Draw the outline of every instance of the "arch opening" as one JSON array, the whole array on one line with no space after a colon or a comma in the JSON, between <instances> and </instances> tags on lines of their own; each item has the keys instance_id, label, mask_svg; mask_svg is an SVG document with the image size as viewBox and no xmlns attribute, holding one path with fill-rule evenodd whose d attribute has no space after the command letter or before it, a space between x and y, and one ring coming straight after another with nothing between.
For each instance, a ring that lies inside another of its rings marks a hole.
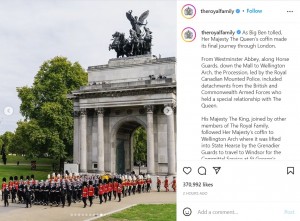
<instances>
[{"instance_id":1,"label":"arch opening","mask_svg":"<svg viewBox=\"0 0 300 221\"><path fill-rule=\"evenodd\" d=\"M115 167L115 172L118 174L124 174L131 173L134 169L134 165L138 163L137 160L139 160L139 156L135 157L134 150L134 146L143 147L142 149L143 151L146 150L146 154L142 152L138 152L141 157L141 162L144 166L147 162L147 146L144 147L143 145L145 141L140 139L146 139L146 134L144 134L145 130L144 126L138 122L133 120L129 120L131 121L126 121L121 123L116 133L116 153L115 158L116 162ZM144 160L144 155L146 157ZM146 144L147 145L147 141Z\"/></svg>"}]
</instances>

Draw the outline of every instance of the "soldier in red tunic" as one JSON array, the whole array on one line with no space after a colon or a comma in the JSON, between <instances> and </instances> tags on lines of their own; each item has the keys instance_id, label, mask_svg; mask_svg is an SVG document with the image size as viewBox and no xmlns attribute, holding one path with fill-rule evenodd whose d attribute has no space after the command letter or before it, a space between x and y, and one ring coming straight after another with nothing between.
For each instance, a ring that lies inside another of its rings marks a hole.
<instances>
[{"instance_id":1,"label":"soldier in red tunic","mask_svg":"<svg viewBox=\"0 0 300 221\"><path fill-rule=\"evenodd\" d=\"M93 183L90 179L89 183L88 192L88 197L90 204L90 208L92 206L93 202L94 194L94 190Z\"/></svg>"},{"instance_id":2,"label":"soldier in red tunic","mask_svg":"<svg viewBox=\"0 0 300 221\"><path fill-rule=\"evenodd\" d=\"M135 174L133 177L132 186L132 191L133 195L135 195L137 183Z\"/></svg>"},{"instance_id":3,"label":"soldier in red tunic","mask_svg":"<svg viewBox=\"0 0 300 221\"><path fill-rule=\"evenodd\" d=\"M116 176L113 180L113 189L114 201L116 198L118 187L118 182Z\"/></svg>"},{"instance_id":4,"label":"soldier in red tunic","mask_svg":"<svg viewBox=\"0 0 300 221\"><path fill-rule=\"evenodd\" d=\"M161 181L158 175L157 177L157 191L160 192Z\"/></svg>"},{"instance_id":5,"label":"soldier in red tunic","mask_svg":"<svg viewBox=\"0 0 300 221\"><path fill-rule=\"evenodd\" d=\"M167 193L169 190L169 183L168 178L166 175L164 182L164 187Z\"/></svg>"},{"instance_id":6,"label":"soldier in red tunic","mask_svg":"<svg viewBox=\"0 0 300 221\"><path fill-rule=\"evenodd\" d=\"M146 181L147 187L147 192L150 192L152 180L149 174L148 173Z\"/></svg>"},{"instance_id":7,"label":"soldier in red tunic","mask_svg":"<svg viewBox=\"0 0 300 221\"><path fill-rule=\"evenodd\" d=\"M121 200L121 196L123 188L122 184L122 180L120 178L118 181L118 192L117 190L118 194L119 201L118 202L122 201Z\"/></svg>"},{"instance_id":8,"label":"soldier in red tunic","mask_svg":"<svg viewBox=\"0 0 300 221\"><path fill-rule=\"evenodd\" d=\"M104 191L104 195L103 193L105 204L107 202L107 198L108 188L107 179L104 179L103 189Z\"/></svg>"},{"instance_id":9,"label":"soldier in red tunic","mask_svg":"<svg viewBox=\"0 0 300 221\"><path fill-rule=\"evenodd\" d=\"M88 192L87 183L85 182L83 182L82 195L82 200L84 204L84 207L82 208L86 208L87 203L86 202L88 196Z\"/></svg>"},{"instance_id":10,"label":"soldier in red tunic","mask_svg":"<svg viewBox=\"0 0 300 221\"><path fill-rule=\"evenodd\" d=\"M128 179L128 183L127 181L128 189L128 195L130 196L131 195L133 183L132 182L132 178L129 174Z\"/></svg>"},{"instance_id":11,"label":"soldier in red tunic","mask_svg":"<svg viewBox=\"0 0 300 221\"><path fill-rule=\"evenodd\" d=\"M104 190L104 187L101 179L99 179L99 185L98 189L99 193L98 191L100 203L101 205L103 201Z\"/></svg>"},{"instance_id":12,"label":"soldier in red tunic","mask_svg":"<svg viewBox=\"0 0 300 221\"><path fill-rule=\"evenodd\" d=\"M143 182L142 184L143 181L142 180L142 176L140 174L137 181L137 189L138 193L141 193L142 187Z\"/></svg>"},{"instance_id":13,"label":"soldier in red tunic","mask_svg":"<svg viewBox=\"0 0 300 221\"><path fill-rule=\"evenodd\" d=\"M176 177L174 175L172 183L172 187L175 193L176 191Z\"/></svg>"},{"instance_id":14,"label":"soldier in red tunic","mask_svg":"<svg viewBox=\"0 0 300 221\"><path fill-rule=\"evenodd\" d=\"M13 178L14 177L10 176L10 180L8 184L9 190L9 194L10 192L9 198L10 198L12 194L12 189L14 181L13 183Z\"/></svg>"},{"instance_id":15,"label":"soldier in red tunic","mask_svg":"<svg viewBox=\"0 0 300 221\"><path fill-rule=\"evenodd\" d=\"M7 185L5 176L2 180L1 190L2 192L2 200L4 200L4 190L5 190Z\"/></svg>"},{"instance_id":16,"label":"soldier in red tunic","mask_svg":"<svg viewBox=\"0 0 300 221\"><path fill-rule=\"evenodd\" d=\"M112 180L110 177L108 180L108 200L111 201L113 189L113 185Z\"/></svg>"}]
</instances>

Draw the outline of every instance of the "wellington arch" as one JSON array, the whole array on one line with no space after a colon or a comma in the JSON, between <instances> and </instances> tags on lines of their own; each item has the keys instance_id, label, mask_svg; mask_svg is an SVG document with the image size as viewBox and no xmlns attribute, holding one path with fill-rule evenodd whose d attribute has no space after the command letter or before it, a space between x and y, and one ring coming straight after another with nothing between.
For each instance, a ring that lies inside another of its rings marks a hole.
<instances>
[{"instance_id":1,"label":"wellington arch","mask_svg":"<svg viewBox=\"0 0 300 221\"><path fill-rule=\"evenodd\" d=\"M162 58L158 58L150 54L121 58L111 59L104 65L92 66L88 68L88 86L82 86L78 91L73 91L69 98L73 100L74 106L74 133L73 162L79 164L80 172L84 173L88 172L99 173L123 174L130 173L133 169L133 156L132 137L135 130L141 126L145 128L147 133L147 173L152 175L156 174L161 175L172 175L176 174L176 60L174 57Z\"/></svg>"}]
</instances>

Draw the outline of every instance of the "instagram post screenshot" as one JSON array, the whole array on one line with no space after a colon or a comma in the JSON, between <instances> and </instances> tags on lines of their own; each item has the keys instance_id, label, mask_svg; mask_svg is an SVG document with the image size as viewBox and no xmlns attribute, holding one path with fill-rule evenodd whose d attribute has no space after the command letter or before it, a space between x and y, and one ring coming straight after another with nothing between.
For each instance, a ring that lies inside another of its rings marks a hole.
<instances>
[{"instance_id":1,"label":"instagram post screenshot","mask_svg":"<svg viewBox=\"0 0 300 221\"><path fill-rule=\"evenodd\" d=\"M268 0L127 0L47 0L41 1L1 0L0 5L0 59L0 184L0 220L91 221L288 221L300 221L300 85L300 43L300 1Z\"/></svg>"}]
</instances>

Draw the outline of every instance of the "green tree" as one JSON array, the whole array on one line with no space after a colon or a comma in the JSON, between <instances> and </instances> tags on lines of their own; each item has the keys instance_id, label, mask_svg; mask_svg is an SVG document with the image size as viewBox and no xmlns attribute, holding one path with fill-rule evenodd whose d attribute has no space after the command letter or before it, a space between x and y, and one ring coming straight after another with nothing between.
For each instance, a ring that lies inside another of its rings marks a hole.
<instances>
[{"instance_id":1,"label":"green tree","mask_svg":"<svg viewBox=\"0 0 300 221\"><path fill-rule=\"evenodd\" d=\"M141 164L146 164L147 162L147 135L145 130L144 127L140 127L135 130L133 139L134 157L134 163L141 162Z\"/></svg>"},{"instance_id":2,"label":"green tree","mask_svg":"<svg viewBox=\"0 0 300 221\"><path fill-rule=\"evenodd\" d=\"M2 142L0 142L2 147L2 144L4 144L7 153L12 153L11 151L12 147L13 149L12 142L14 138L14 133L9 131L5 132L2 136L1 134L1 138Z\"/></svg>"},{"instance_id":3,"label":"green tree","mask_svg":"<svg viewBox=\"0 0 300 221\"><path fill-rule=\"evenodd\" d=\"M27 153L38 155L46 153L62 161L68 156L72 154L73 134L73 104L71 100L67 99L67 94L74 90L78 89L82 86L87 84L87 72L82 68L78 62L72 63L64 57L55 57L43 63L35 77L34 82L32 87L25 86L17 89L18 95L21 100L20 110L21 114L25 117L25 121L18 124L16 143L26 149Z\"/></svg>"}]
</instances>

